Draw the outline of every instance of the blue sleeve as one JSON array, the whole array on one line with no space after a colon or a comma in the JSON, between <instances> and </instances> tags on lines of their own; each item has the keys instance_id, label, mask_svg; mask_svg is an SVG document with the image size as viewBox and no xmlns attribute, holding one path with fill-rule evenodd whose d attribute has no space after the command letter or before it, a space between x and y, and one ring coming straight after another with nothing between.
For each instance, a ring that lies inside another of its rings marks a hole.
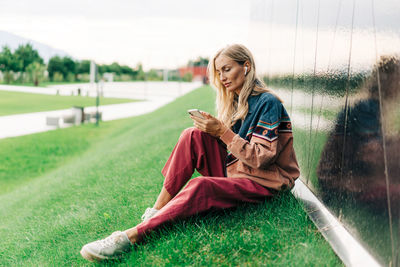
<instances>
[{"instance_id":1,"label":"blue sleeve","mask_svg":"<svg viewBox=\"0 0 400 267\"><path fill-rule=\"evenodd\" d=\"M259 115L257 124L253 132L253 136L272 142L276 140L280 132L291 132L291 125L289 117L281 102L274 96L272 96L263 99L262 107Z\"/></svg>"}]
</instances>

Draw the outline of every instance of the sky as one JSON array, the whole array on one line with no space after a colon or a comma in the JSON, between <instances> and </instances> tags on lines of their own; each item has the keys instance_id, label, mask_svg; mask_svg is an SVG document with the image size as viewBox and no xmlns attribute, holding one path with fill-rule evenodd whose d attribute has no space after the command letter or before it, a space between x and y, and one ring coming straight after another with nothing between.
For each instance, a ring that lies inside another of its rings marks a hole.
<instances>
[{"instance_id":1,"label":"sky","mask_svg":"<svg viewBox=\"0 0 400 267\"><path fill-rule=\"evenodd\" d=\"M299 0L298 31L295 35L296 1L292 0L115 0L0 0L0 29L63 50L76 59L90 59L102 64L116 62L134 67L141 61L145 68L173 68L184 65L190 60L200 56L211 57L219 49L233 43L241 43L249 47L254 54L260 70L264 72L287 72L293 69L300 71L311 67L317 55L320 68L327 68L328 64L345 65L349 58L349 48L352 1L330 0L321 0L320 17L318 27L318 41L316 34L318 0ZM375 1L375 12L379 54L400 51L400 21L398 17L400 10L400 1L394 0ZM354 65L370 64L375 58L374 37L372 31L371 1L360 0L356 2L352 57ZM333 30L337 15L339 13L337 26Z\"/></svg>"},{"instance_id":2,"label":"sky","mask_svg":"<svg viewBox=\"0 0 400 267\"><path fill-rule=\"evenodd\" d=\"M139 62L156 67L168 67L184 64L191 58L196 58L200 56L210 57L216 50L230 43L245 41L247 32L249 19L249 2L236 0L200 1L182 1L176 0L160 1L150 0L130 1L116 0L110 1L98 0L94 1L84 0L55 1L45 0L18 1L0 0L0 30L6 31L47 44L65 51L75 58L81 59L86 58L93 59L101 63L110 63L114 61L133 66Z\"/></svg>"}]
</instances>

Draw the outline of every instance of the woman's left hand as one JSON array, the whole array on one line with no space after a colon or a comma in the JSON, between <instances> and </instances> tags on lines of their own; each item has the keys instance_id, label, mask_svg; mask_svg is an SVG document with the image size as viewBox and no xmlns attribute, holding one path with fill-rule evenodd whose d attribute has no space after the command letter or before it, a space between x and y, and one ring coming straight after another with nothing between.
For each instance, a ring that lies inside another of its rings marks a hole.
<instances>
[{"instance_id":1,"label":"woman's left hand","mask_svg":"<svg viewBox=\"0 0 400 267\"><path fill-rule=\"evenodd\" d=\"M204 119L193 116L190 116L194 123L194 126L204 132L216 137L220 137L228 128L219 120L208 113L204 112L200 113L206 118Z\"/></svg>"}]
</instances>

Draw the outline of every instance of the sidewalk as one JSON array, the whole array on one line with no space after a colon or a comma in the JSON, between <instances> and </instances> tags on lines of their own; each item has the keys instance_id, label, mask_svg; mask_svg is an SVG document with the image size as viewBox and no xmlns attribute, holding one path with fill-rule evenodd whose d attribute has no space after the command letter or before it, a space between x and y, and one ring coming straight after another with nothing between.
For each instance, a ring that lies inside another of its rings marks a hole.
<instances>
[{"instance_id":1,"label":"sidewalk","mask_svg":"<svg viewBox=\"0 0 400 267\"><path fill-rule=\"evenodd\" d=\"M118 95L118 97L142 99L147 100L137 102L100 106L98 110L102 112L102 120L106 121L136 116L151 112L173 101L178 97L191 91L201 86L201 83L166 83L149 83L145 85L144 83L130 83L114 83L104 86L104 93L110 97ZM54 117L72 114L70 109L61 110L4 116L0 116L0 138L5 138L19 136L41 132L57 129L59 127L46 125L46 117L50 116ZM0 90L4 90L35 93L55 94L58 89L61 94L72 91L70 87L76 88L76 84L71 85L63 85L59 88L55 87L51 88L20 87L18 86L0 86ZM96 88L92 89L90 84L85 84L87 89L87 91L95 93ZM86 107L84 111L88 112L95 111L97 107ZM61 124L61 128L69 127L73 124ZM148 88L143 89L143 86L148 86Z\"/></svg>"}]
</instances>

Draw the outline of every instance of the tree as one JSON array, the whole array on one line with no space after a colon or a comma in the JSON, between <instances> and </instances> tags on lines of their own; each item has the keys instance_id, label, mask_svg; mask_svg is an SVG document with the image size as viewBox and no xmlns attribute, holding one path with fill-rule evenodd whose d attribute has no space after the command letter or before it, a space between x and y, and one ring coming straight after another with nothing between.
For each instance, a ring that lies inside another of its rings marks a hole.
<instances>
[{"instance_id":1,"label":"tree","mask_svg":"<svg viewBox=\"0 0 400 267\"><path fill-rule=\"evenodd\" d=\"M64 77L65 70L64 63L62 59L58 56L53 56L55 57L50 58L47 68L49 75L50 80L53 81L54 75L57 71L57 73L61 73Z\"/></svg>"},{"instance_id":2,"label":"tree","mask_svg":"<svg viewBox=\"0 0 400 267\"><path fill-rule=\"evenodd\" d=\"M19 63L15 58L13 54L8 46L4 46L1 53L0 54L0 71L4 73L5 81L7 83L11 83L12 79L13 76L11 72L17 72L20 68Z\"/></svg>"},{"instance_id":3,"label":"tree","mask_svg":"<svg viewBox=\"0 0 400 267\"><path fill-rule=\"evenodd\" d=\"M118 75L122 74L121 67L117 62L112 63L109 67L109 71L114 73Z\"/></svg>"},{"instance_id":4,"label":"tree","mask_svg":"<svg viewBox=\"0 0 400 267\"><path fill-rule=\"evenodd\" d=\"M132 75L134 74L134 70L128 66L124 65L120 67L122 75L123 74L127 74Z\"/></svg>"},{"instance_id":5,"label":"tree","mask_svg":"<svg viewBox=\"0 0 400 267\"><path fill-rule=\"evenodd\" d=\"M29 65L34 62L39 62L37 63L43 64L43 60L40 56L37 50L33 49L32 45L28 43L28 44L23 45L19 45L18 47L13 54L17 62L19 62L18 67L20 68L16 71L20 71L25 72L28 65Z\"/></svg>"},{"instance_id":6,"label":"tree","mask_svg":"<svg viewBox=\"0 0 400 267\"><path fill-rule=\"evenodd\" d=\"M109 65L98 65L97 68L98 68L98 72L99 74L103 74L108 72L112 72L109 70Z\"/></svg>"},{"instance_id":7,"label":"tree","mask_svg":"<svg viewBox=\"0 0 400 267\"><path fill-rule=\"evenodd\" d=\"M207 66L209 62L209 59L208 58L198 57L197 59L193 61L191 59L188 63L188 66Z\"/></svg>"},{"instance_id":8,"label":"tree","mask_svg":"<svg viewBox=\"0 0 400 267\"><path fill-rule=\"evenodd\" d=\"M69 81L76 79L76 76L78 72L78 67L80 67L80 64L76 62L71 58L67 56L62 58L58 56L53 56L49 61L47 69L48 69L49 75L50 80L54 81L54 75L56 72L62 75L64 81L70 80ZM89 61L87 68L90 70L90 63ZM56 78L59 79L59 77Z\"/></svg>"},{"instance_id":9,"label":"tree","mask_svg":"<svg viewBox=\"0 0 400 267\"><path fill-rule=\"evenodd\" d=\"M26 71L28 73L31 80L34 84L36 86L38 86L40 81L44 78L44 73L46 69L46 67L38 62L34 62L27 66Z\"/></svg>"},{"instance_id":10,"label":"tree","mask_svg":"<svg viewBox=\"0 0 400 267\"><path fill-rule=\"evenodd\" d=\"M74 60L67 56L62 59L65 73L63 73L64 80L67 81L73 81L77 79L76 64Z\"/></svg>"},{"instance_id":11,"label":"tree","mask_svg":"<svg viewBox=\"0 0 400 267\"><path fill-rule=\"evenodd\" d=\"M142 63L138 63L136 68L137 70L136 78L137 80L141 80L141 81L145 80L146 77L145 72L144 72Z\"/></svg>"},{"instance_id":12,"label":"tree","mask_svg":"<svg viewBox=\"0 0 400 267\"><path fill-rule=\"evenodd\" d=\"M76 63L71 58L66 56L62 59L64 67L65 75L64 74L65 78L68 73L76 74Z\"/></svg>"},{"instance_id":13,"label":"tree","mask_svg":"<svg viewBox=\"0 0 400 267\"><path fill-rule=\"evenodd\" d=\"M90 60L83 60L77 64L77 70L76 70L78 74L90 73Z\"/></svg>"}]
</instances>

